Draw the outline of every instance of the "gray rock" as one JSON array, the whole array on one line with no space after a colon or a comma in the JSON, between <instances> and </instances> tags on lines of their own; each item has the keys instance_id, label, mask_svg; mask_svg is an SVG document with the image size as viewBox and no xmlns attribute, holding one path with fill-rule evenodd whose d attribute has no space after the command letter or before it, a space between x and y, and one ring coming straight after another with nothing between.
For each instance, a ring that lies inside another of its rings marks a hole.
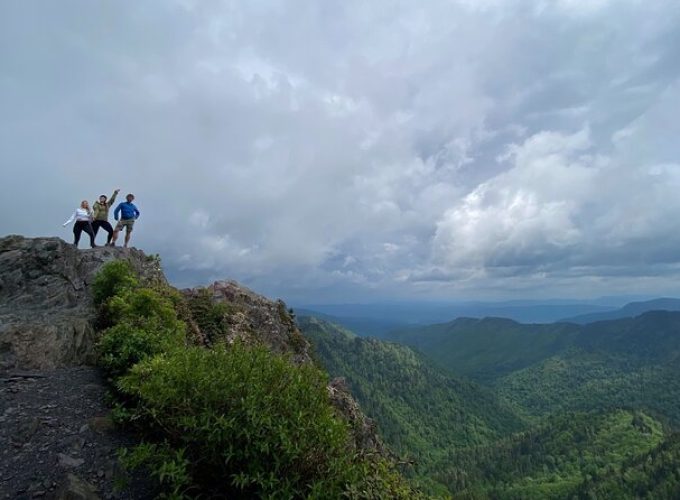
<instances>
[{"instance_id":1,"label":"gray rock","mask_svg":"<svg viewBox=\"0 0 680 500\"><path fill-rule=\"evenodd\" d=\"M343 377L332 379L327 388L331 402L341 416L349 422L352 436L356 449L360 450L365 453L377 454L383 456L390 456L390 452L384 444L378 434L375 422L364 414L356 400L352 396Z\"/></svg>"},{"instance_id":2,"label":"gray rock","mask_svg":"<svg viewBox=\"0 0 680 500\"><path fill-rule=\"evenodd\" d=\"M62 482L56 493L55 499L60 500L99 500L100 497L96 494L96 489L89 483L72 474L68 474Z\"/></svg>"},{"instance_id":3,"label":"gray rock","mask_svg":"<svg viewBox=\"0 0 680 500\"><path fill-rule=\"evenodd\" d=\"M20 426L19 431L14 437L17 442L25 443L31 440L34 434L36 433L40 426L40 420L36 417L31 417Z\"/></svg>"},{"instance_id":4,"label":"gray rock","mask_svg":"<svg viewBox=\"0 0 680 500\"><path fill-rule=\"evenodd\" d=\"M205 288L186 289L181 292L188 298L194 297L207 292L214 302L228 305L231 311L227 318L229 326L224 339L231 343L237 339L247 342L263 343L275 352L289 354L295 362L300 363L312 362L310 354L311 349L309 341L301 334L294 320L288 312L285 303L281 300L273 301L250 290L234 281L218 281Z\"/></svg>"},{"instance_id":5,"label":"gray rock","mask_svg":"<svg viewBox=\"0 0 680 500\"><path fill-rule=\"evenodd\" d=\"M96 314L91 298L90 287L96 274L105 263L115 259L126 259L145 279L166 281L156 260L148 258L140 250L105 247L87 250L77 250L71 245L58 238L27 238L19 236L8 236L0 239L0 368L48 369L63 366L93 363L96 336L93 324Z\"/></svg>"},{"instance_id":6,"label":"gray rock","mask_svg":"<svg viewBox=\"0 0 680 500\"><path fill-rule=\"evenodd\" d=\"M112 431L115 427L113 420L108 416L97 416L90 419L87 424L89 428L95 432L100 434L104 434Z\"/></svg>"},{"instance_id":7,"label":"gray rock","mask_svg":"<svg viewBox=\"0 0 680 500\"><path fill-rule=\"evenodd\" d=\"M61 453L57 454L59 465L66 468L75 468L80 467L84 463L84 459L74 458L68 455Z\"/></svg>"}]
</instances>

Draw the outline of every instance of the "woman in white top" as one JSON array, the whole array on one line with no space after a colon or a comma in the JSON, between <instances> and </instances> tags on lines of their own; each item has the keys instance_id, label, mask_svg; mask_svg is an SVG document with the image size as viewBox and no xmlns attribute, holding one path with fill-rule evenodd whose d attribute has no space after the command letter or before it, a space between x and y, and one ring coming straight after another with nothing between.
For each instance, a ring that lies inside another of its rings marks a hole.
<instances>
[{"instance_id":1,"label":"woman in white top","mask_svg":"<svg viewBox=\"0 0 680 500\"><path fill-rule=\"evenodd\" d=\"M74 244L77 249L79 242L82 231L85 231L90 238L90 244L92 248L96 247L94 239L94 232L92 226L93 215L91 210L87 201L83 200L81 203L80 208L77 208L70 218L62 226L66 226L75 220L75 223L73 228L74 238Z\"/></svg>"}]
</instances>

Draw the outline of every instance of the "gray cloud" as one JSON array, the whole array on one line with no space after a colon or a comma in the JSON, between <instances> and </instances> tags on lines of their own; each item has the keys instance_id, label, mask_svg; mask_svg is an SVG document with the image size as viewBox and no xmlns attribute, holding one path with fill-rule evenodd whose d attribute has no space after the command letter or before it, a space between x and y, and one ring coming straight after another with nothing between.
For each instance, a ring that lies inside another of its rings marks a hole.
<instances>
[{"instance_id":1,"label":"gray cloud","mask_svg":"<svg viewBox=\"0 0 680 500\"><path fill-rule=\"evenodd\" d=\"M528 295L592 295L623 292L673 293L680 257L677 190L680 179L677 108L680 103L680 14L673 1L545 1L317 2L305 1L96 3L75 0L58 3L4 2L0 7L0 179L2 186L0 233L54 234L70 238L60 224L79 201L119 187L136 193L143 216L134 237L136 245L163 255L168 274L180 285L233 276L263 292L294 300L361 300L391 297L474 298L510 296L516 289Z\"/></svg>"}]
</instances>

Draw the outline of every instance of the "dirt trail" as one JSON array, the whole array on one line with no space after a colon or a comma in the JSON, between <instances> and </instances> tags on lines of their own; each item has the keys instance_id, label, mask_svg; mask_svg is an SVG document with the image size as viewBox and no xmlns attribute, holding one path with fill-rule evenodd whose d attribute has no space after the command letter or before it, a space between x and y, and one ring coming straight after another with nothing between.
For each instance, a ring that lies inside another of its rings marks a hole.
<instances>
[{"instance_id":1,"label":"dirt trail","mask_svg":"<svg viewBox=\"0 0 680 500\"><path fill-rule=\"evenodd\" d=\"M117 464L116 453L119 448L131 442L131 438L114 428L108 416L109 412L105 398L106 390L97 369L89 367L79 367L40 372L9 371L0 373L0 499L67 498L136 499L153 498L153 491L147 479L127 477Z\"/></svg>"}]
</instances>

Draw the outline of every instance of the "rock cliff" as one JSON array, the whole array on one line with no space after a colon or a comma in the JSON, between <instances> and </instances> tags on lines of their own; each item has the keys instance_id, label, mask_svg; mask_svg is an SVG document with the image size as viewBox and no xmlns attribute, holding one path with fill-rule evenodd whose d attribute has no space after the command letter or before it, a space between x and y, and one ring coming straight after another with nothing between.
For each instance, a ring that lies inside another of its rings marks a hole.
<instances>
[{"instance_id":1,"label":"rock cliff","mask_svg":"<svg viewBox=\"0 0 680 500\"><path fill-rule=\"evenodd\" d=\"M103 247L80 251L58 238L27 238L20 236L0 237L0 369L6 368L43 369L85 364L93 362L95 334L94 323L96 312L93 306L89 288L96 274L103 264L114 259L126 259L140 275L149 280L165 280L156 259L148 257L140 250Z\"/></svg>"},{"instance_id":2,"label":"rock cliff","mask_svg":"<svg viewBox=\"0 0 680 500\"><path fill-rule=\"evenodd\" d=\"M292 316L287 309L285 303L280 300L272 301L246 288L234 281L218 281L205 288L184 289L182 292L186 298L195 298L205 294L210 298L211 302L227 306L228 313L226 318L227 340L231 342L237 338L247 341L262 342L268 346L273 352L290 354L295 362L302 363L311 361L309 341L302 336Z\"/></svg>"}]
</instances>

